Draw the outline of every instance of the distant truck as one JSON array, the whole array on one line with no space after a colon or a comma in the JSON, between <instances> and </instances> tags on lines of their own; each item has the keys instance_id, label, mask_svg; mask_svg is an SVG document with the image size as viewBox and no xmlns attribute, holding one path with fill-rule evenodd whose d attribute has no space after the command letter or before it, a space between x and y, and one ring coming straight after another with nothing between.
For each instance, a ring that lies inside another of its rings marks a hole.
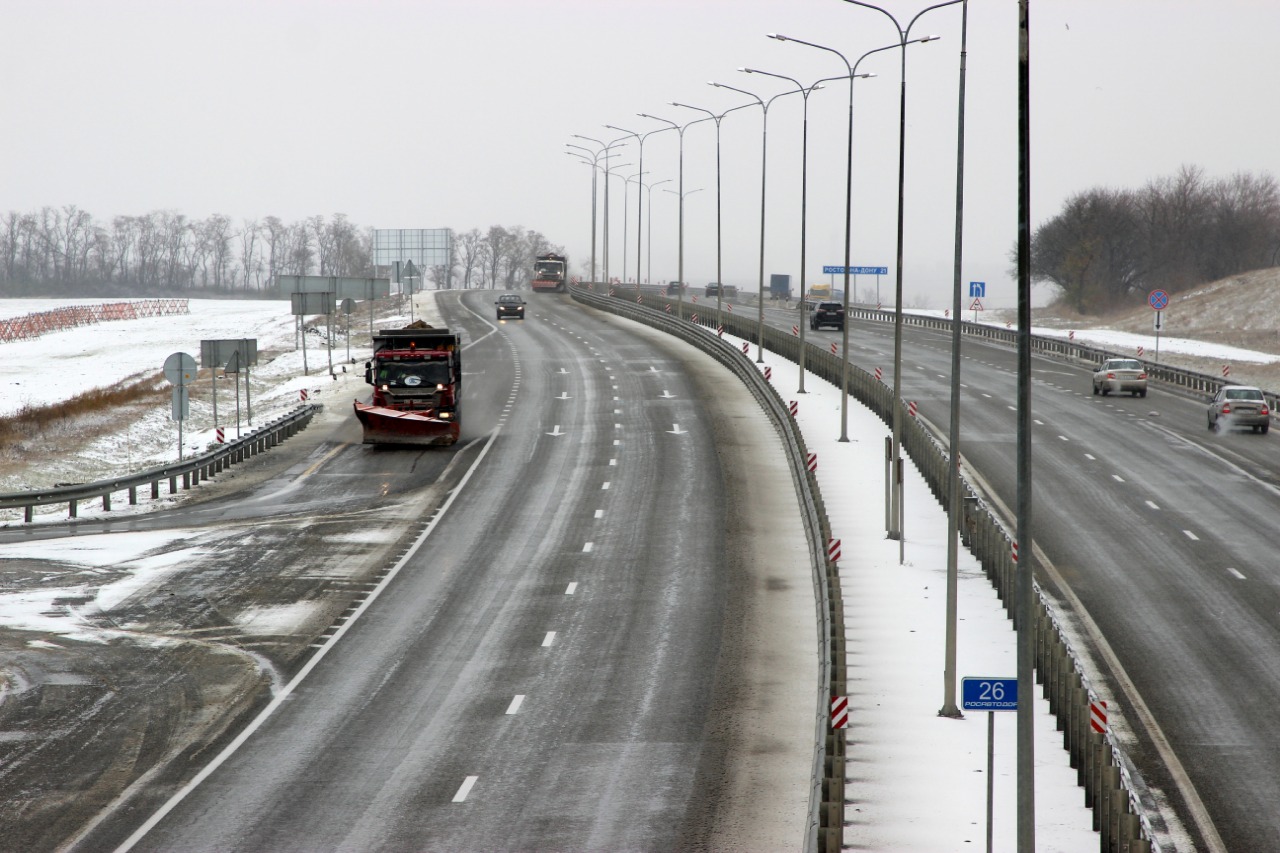
<instances>
[{"instance_id":1,"label":"distant truck","mask_svg":"<svg viewBox=\"0 0 1280 853\"><path fill-rule=\"evenodd\" d=\"M536 256L531 284L531 289L535 292L565 292L568 273L568 261L565 255L554 253L547 253Z\"/></svg>"},{"instance_id":2,"label":"distant truck","mask_svg":"<svg viewBox=\"0 0 1280 853\"><path fill-rule=\"evenodd\" d=\"M373 337L373 356L366 364L365 381L374 387L370 403L355 402L354 411L363 428L363 443L381 445L452 445L460 438L461 354L460 336L447 330L426 327L381 331Z\"/></svg>"},{"instance_id":3,"label":"distant truck","mask_svg":"<svg viewBox=\"0 0 1280 853\"><path fill-rule=\"evenodd\" d=\"M771 274L770 279L769 291L771 300L788 302L791 298L791 292L790 275L786 274Z\"/></svg>"}]
</instances>

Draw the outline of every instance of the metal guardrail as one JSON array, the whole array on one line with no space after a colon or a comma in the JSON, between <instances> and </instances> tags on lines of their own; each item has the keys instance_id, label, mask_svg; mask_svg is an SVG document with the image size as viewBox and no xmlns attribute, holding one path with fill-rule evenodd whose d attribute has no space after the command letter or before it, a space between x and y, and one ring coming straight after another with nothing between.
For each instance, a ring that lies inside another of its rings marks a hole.
<instances>
[{"instance_id":1,"label":"metal guardrail","mask_svg":"<svg viewBox=\"0 0 1280 853\"><path fill-rule=\"evenodd\" d=\"M24 524L33 522L35 506L63 503L68 504L70 518L77 518L79 503L100 497L104 511L111 510L111 495L127 490L129 505L138 504L138 488L149 484L151 500L160 498L160 482L167 480L169 495L179 492L178 481L181 477L183 491L189 489L226 468L274 447L307 426L313 416L321 407L317 404L308 404L264 426L241 438L185 462L153 468L127 477L59 487L45 490L0 494L0 510L24 508Z\"/></svg>"},{"instance_id":2,"label":"metal guardrail","mask_svg":"<svg viewBox=\"0 0 1280 853\"><path fill-rule=\"evenodd\" d=\"M1090 727L1090 704L1099 701L1044 591L1036 583L1036 674L1064 735L1064 744L1093 814L1102 853L1148 853L1155 848L1149 814L1156 806L1143 801L1133 765L1111 733L1097 734ZM739 350L724 345L713 331L721 327L726 333L760 344L758 319L715 309L714 304L684 302L631 288L615 287L613 299L573 290L574 298L661 328L675 328L679 335L713 354L727 350L761 384L764 380ZM987 496L962 476L962 542L980 562L1014 620L1013 595L1017 566L1012 553L1011 527ZM941 506L948 509L948 480L951 462L943 435L934 434L898 400L903 448L917 466ZM806 850L835 851L842 839L844 766L843 741L823 742L822 796L813 819L819 833L807 841ZM830 576L821 631L830 653L824 665L824 680L832 685L830 696L843 695L843 624L831 618L839 609L840 584L833 564L824 569ZM888 424L892 422L893 393L891 387L850 363L848 392ZM1073 360L1096 361L1117 356L1104 350L1050 338L1037 338L1032 350ZM840 387L843 365L840 356L807 343L806 369ZM1210 394L1225 383L1221 380L1172 368L1161 368L1154 378ZM766 326L763 347L795 363L800 359L799 337ZM965 333L1016 345L1014 332L966 322ZM810 474L802 480L806 504L822 507L817 481ZM950 321L914 315L910 324L948 330ZM858 309L854 316L874 320L892 320L894 313ZM819 731L827 731L826 697L821 697ZM783 435L797 430L789 416L783 419ZM825 541L816 543L820 555Z\"/></svg>"},{"instance_id":3,"label":"metal guardrail","mask_svg":"<svg viewBox=\"0 0 1280 853\"><path fill-rule=\"evenodd\" d=\"M845 741L844 730L832 731L829 724L830 698L847 694L846 677L844 610L837 564L828 559L827 545L832 533L815 475L807 469L807 446L784 401L745 354L696 324L682 321L663 311L653 311L634 301L596 295L581 288L571 288L571 296L580 302L646 324L686 341L721 362L743 381L782 435L787 459L801 502L802 517L809 546L815 590L821 616L818 628L819 642L826 653L821 655L815 726L815 745L808 825L804 848L807 853L837 853L842 847L844 821Z\"/></svg>"}]
</instances>

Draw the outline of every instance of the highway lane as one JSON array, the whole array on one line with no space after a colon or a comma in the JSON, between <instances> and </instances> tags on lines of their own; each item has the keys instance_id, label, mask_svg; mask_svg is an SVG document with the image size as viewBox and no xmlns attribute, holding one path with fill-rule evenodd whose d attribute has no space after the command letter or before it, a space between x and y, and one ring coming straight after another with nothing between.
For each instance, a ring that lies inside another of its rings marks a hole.
<instances>
[{"instance_id":1,"label":"highway lane","mask_svg":"<svg viewBox=\"0 0 1280 853\"><path fill-rule=\"evenodd\" d=\"M1228 850L1278 849L1280 837L1274 806L1280 798L1280 721L1272 711L1280 699L1280 568L1275 561L1275 519L1280 516L1280 490L1274 436L1207 431L1203 401L1153 385L1147 398L1092 396L1088 369L1036 357L1033 361L1034 530L1038 547L1111 648L1104 649L1077 623L1076 632L1102 681L1099 692L1115 701L1137 739L1130 751L1147 779L1178 800L1175 779L1163 766L1143 728L1154 720L1177 754L1172 773L1186 773ZM962 346L962 455L1008 509L1016 504L1016 359L1012 349L966 338ZM950 333L905 327L902 389L945 440L949 422ZM886 383L893 383L893 326L851 321L851 361L869 372L880 366ZM1125 702L1118 688L1122 677L1130 680L1152 715ZM794 322L794 312L769 311L770 323L782 329ZM809 332L819 346L840 339L839 331ZM1048 578L1045 587L1057 597L1066 592ZM907 495L907 500L933 500L929 495Z\"/></svg>"},{"instance_id":2,"label":"highway lane","mask_svg":"<svg viewBox=\"0 0 1280 853\"><path fill-rule=\"evenodd\" d=\"M795 847L803 836L813 721L812 595L806 569L780 579L778 566L805 564L798 519L771 506L766 543L738 538L755 521L735 488L745 477L719 467L719 452L743 467L754 458L759 482L743 489L788 492L786 471L769 474L758 444L749 446L741 400L720 411L725 374L674 355L670 343L554 297L534 297L529 319L484 337L489 307L482 293L445 306L451 326L466 324L471 337L464 417L480 433L459 458L470 472L377 597L345 630L307 677L236 751L141 838L135 849L678 849L772 838ZM473 382L511 363L511 385L499 391L491 424L478 417ZM750 737L749 715L768 720L771 756L738 757L734 737ZM754 697L751 711L723 697L740 696L755 678L773 683L774 696ZM740 659L751 648L756 657L782 658L783 671L746 672Z\"/></svg>"}]
</instances>

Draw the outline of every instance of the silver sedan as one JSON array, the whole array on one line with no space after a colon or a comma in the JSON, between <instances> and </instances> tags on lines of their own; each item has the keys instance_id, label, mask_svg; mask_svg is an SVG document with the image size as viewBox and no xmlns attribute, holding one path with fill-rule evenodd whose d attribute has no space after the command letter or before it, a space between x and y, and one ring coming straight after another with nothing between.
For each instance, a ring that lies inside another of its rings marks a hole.
<instances>
[{"instance_id":1,"label":"silver sedan","mask_svg":"<svg viewBox=\"0 0 1280 853\"><path fill-rule=\"evenodd\" d=\"M1271 415L1264 393L1260 388L1248 386L1226 386L1218 391L1208 407L1208 429L1216 431L1224 425L1229 428L1252 428L1253 432L1268 433Z\"/></svg>"},{"instance_id":2,"label":"silver sedan","mask_svg":"<svg viewBox=\"0 0 1280 853\"><path fill-rule=\"evenodd\" d=\"M1116 358L1105 361L1093 374L1092 386L1094 395L1127 392L1136 396L1145 397L1147 392L1147 374L1144 366L1140 360Z\"/></svg>"}]
</instances>

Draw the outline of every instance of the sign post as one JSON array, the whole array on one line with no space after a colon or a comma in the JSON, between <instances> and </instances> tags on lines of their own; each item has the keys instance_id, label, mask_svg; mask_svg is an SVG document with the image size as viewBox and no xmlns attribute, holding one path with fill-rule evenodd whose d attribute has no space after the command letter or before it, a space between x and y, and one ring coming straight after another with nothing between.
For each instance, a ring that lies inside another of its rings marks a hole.
<instances>
[{"instance_id":1,"label":"sign post","mask_svg":"<svg viewBox=\"0 0 1280 853\"><path fill-rule=\"evenodd\" d=\"M178 421L179 427L178 440L179 462L183 460L183 422L189 411L189 397L188 386L194 382L197 370L195 359L185 352L175 352L168 357L164 363L163 369L167 380L176 386L172 398L172 418Z\"/></svg>"},{"instance_id":2,"label":"sign post","mask_svg":"<svg viewBox=\"0 0 1280 853\"><path fill-rule=\"evenodd\" d=\"M994 752L994 727L995 711L1018 711L1018 678L989 678L967 677L962 680L962 710L988 711L987 814L987 825L986 852L992 853L993 845Z\"/></svg>"},{"instance_id":3,"label":"sign post","mask_svg":"<svg viewBox=\"0 0 1280 853\"><path fill-rule=\"evenodd\" d=\"M1162 289L1155 289L1148 294L1148 303L1155 313L1153 326L1156 338L1155 361L1159 362L1159 344L1160 334L1164 326L1162 317L1163 311L1169 305L1169 295Z\"/></svg>"}]
</instances>

